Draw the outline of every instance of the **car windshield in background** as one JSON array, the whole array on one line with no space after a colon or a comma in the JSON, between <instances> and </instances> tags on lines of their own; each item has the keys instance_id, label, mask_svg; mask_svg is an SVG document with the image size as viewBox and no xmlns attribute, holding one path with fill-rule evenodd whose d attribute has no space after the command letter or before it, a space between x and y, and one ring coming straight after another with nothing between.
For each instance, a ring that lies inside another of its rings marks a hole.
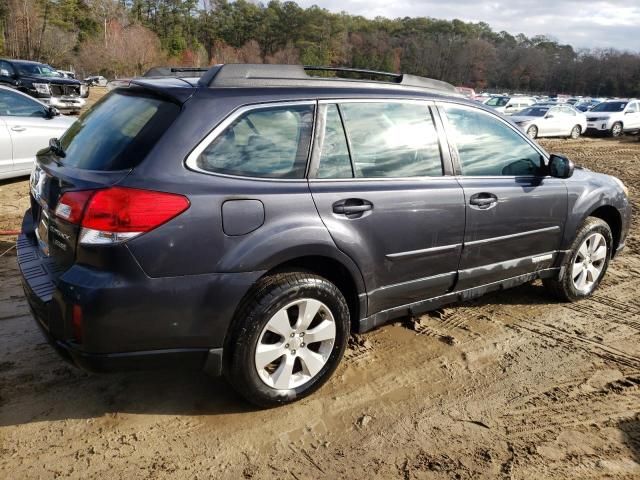
<instances>
[{"instance_id":1,"label":"car windshield in background","mask_svg":"<svg viewBox=\"0 0 640 480\"><path fill-rule=\"evenodd\" d=\"M485 103L485 104L492 107L500 107L504 106L508 103L509 99L510 98L502 97L494 97L490 99Z\"/></svg>"},{"instance_id":2,"label":"car windshield in background","mask_svg":"<svg viewBox=\"0 0 640 480\"><path fill-rule=\"evenodd\" d=\"M549 108L547 107L532 107L522 110L518 115L518 116L522 116L543 117L548 112Z\"/></svg>"},{"instance_id":3,"label":"car windshield in background","mask_svg":"<svg viewBox=\"0 0 640 480\"><path fill-rule=\"evenodd\" d=\"M60 140L61 146L66 155L60 161L65 165L83 169L107 171L133 168L143 159L178 115L180 108L177 104L138 92L115 92L106 96L83 115L70 127Z\"/></svg>"},{"instance_id":4,"label":"car windshield in background","mask_svg":"<svg viewBox=\"0 0 640 480\"><path fill-rule=\"evenodd\" d=\"M57 71L50 67L46 65L38 64L23 64L19 63L15 65L21 75L33 76L48 77L59 77L61 76Z\"/></svg>"},{"instance_id":5,"label":"car windshield in background","mask_svg":"<svg viewBox=\"0 0 640 480\"><path fill-rule=\"evenodd\" d=\"M607 102L601 103L594 107L590 112L618 112L624 110L628 102L619 101L621 102Z\"/></svg>"}]
</instances>

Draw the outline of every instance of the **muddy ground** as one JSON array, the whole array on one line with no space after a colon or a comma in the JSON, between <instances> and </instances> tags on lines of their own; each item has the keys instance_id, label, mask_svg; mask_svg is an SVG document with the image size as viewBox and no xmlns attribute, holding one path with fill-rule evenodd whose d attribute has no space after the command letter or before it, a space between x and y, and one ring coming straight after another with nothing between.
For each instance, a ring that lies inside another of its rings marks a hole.
<instances>
[{"instance_id":1,"label":"muddy ground","mask_svg":"<svg viewBox=\"0 0 640 480\"><path fill-rule=\"evenodd\" d=\"M636 221L625 251L612 265L604 283L593 298L572 305L553 302L538 283L490 295L477 301L447 307L422 317L417 324L406 319L355 339L333 379L315 395L293 405L266 411L251 409L221 380L213 380L200 373L167 372L90 375L64 364L44 341L31 318L20 287L13 249L0 257L0 478L14 479L31 478L267 478L300 479L338 478L403 479L496 478L533 479L640 478L640 230ZM627 183L635 200L640 193L640 143L636 138L543 141L546 149L570 155L578 164L619 176ZM17 228L27 201L27 181L23 179L0 184L0 229ZM13 237L3 238L0 254L12 246Z\"/></svg>"}]
</instances>

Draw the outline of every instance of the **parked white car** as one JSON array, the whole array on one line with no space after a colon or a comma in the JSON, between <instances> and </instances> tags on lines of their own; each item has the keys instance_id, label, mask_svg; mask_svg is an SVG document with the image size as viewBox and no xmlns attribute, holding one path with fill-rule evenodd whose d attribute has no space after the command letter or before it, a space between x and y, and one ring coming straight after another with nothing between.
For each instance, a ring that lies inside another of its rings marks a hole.
<instances>
[{"instance_id":1,"label":"parked white car","mask_svg":"<svg viewBox=\"0 0 640 480\"><path fill-rule=\"evenodd\" d=\"M505 115L510 115L518 113L518 112L535 104L536 100L530 97L520 96L515 96L511 97L505 96L494 96L485 101L484 104Z\"/></svg>"},{"instance_id":2,"label":"parked white car","mask_svg":"<svg viewBox=\"0 0 640 480\"><path fill-rule=\"evenodd\" d=\"M36 100L32 97L10 88L0 86L0 180L29 174L34 164L36 152L48 146L51 138L60 137L76 119L63 116L54 108L46 105Z\"/></svg>"},{"instance_id":3,"label":"parked white car","mask_svg":"<svg viewBox=\"0 0 640 480\"><path fill-rule=\"evenodd\" d=\"M587 119L585 114L577 110L569 104L562 104L558 105L535 105L526 109L511 117L511 120L519 126L530 138L534 139L540 137L551 137L555 136L562 137L578 138L587 128Z\"/></svg>"},{"instance_id":4,"label":"parked white car","mask_svg":"<svg viewBox=\"0 0 640 480\"><path fill-rule=\"evenodd\" d=\"M640 129L640 100L632 99L617 99L615 100L608 100L598 104L589 111L587 115L588 126L588 133L607 133L614 137L620 136L625 132L632 132Z\"/></svg>"}]
</instances>

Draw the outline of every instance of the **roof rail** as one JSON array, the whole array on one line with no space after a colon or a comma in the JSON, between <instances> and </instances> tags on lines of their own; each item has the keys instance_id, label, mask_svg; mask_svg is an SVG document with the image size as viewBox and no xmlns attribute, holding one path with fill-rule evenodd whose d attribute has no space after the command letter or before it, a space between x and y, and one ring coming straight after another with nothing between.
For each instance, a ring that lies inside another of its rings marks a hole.
<instances>
[{"instance_id":1,"label":"roof rail","mask_svg":"<svg viewBox=\"0 0 640 480\"><path fill-rule=\"evenodd\" d=\"M146 77L180 77L186 75L180 75L183 73L192 73L191 77L200 76L209 70L209 68L189 67L179 67L159 66L150 68L141 76Z\"/></svg>"},{"instance_id":2,"label":"roof rail","mask_svg":"<svg viewBox=\"0 0 640 480\"><path fill-rule=\"evenodd\" d=\"M322 71L333 72L356 73L374 76L381 76L390 77L394 79L393 81L398 81L397 79L401 78L403 74L392 73L388 72L365 69L346 67L318 66L308 65L304 65L303 67L305 71Z\"/></svg>"},{"instance_id":3,"label":"roof rail","mask_svg":"<svg viewBox=\"0 0 640 480\"><path fill-rule=\"evenodd\" d=\"M460 96L454 86L446 82L413 75L386 72L354 68L318 66L259 64L220 64L213 66L200 77L199 85L210 87L220 87L309 86L310 82L320 85L326 85L329 81L331 86L353 87L355 83L373 86L383 84L393 84L401 86L430 90L436 93ZM342 73L354 73L366 75L388 77L390 81L383 81L370 79L366 80L337 77L308 76L307 71L318 71Z\"/></svg>"}]
</instances>

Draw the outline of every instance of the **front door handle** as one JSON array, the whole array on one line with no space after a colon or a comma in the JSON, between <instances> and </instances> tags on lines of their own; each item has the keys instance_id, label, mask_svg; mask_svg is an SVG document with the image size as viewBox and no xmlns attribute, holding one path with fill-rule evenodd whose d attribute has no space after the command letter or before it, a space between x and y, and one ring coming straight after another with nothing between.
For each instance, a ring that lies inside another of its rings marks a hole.
<instances>
[{"instance_id":1,"label":"front door handle","mask_svg":"<svg viewBox=\"0 0 640 480\"><path fill-rule=\"evenodd\" d=\"M21 132L26 130L26 128L21 126L13 126L15 127L11 127L11 129L12 131Z\"/></svg>"},{"instance_id":2,"label":"front door handle","mask_svg":"<svg viewBox=\"0 0 640 480\"><path fill-rule=\"evenodd\" d=\"M332 208L334 213L347 216L347 218L360 218L364 213L373 209L373 204L367 200L351 198L339 201L333 204Z\"/></svg>"},{"instance_id":3,"label":"front door handle","mask_svg":"<svg viewBox=\"0 0 640 480\"><path fill-rule=\"evenodd\" d=\"M491 193L483 192L481 193L477 193L471 196L469 202L470 205L478 209L489 209L496 205L498 201L497 196Z\"/></svg>"}]
</instances>

